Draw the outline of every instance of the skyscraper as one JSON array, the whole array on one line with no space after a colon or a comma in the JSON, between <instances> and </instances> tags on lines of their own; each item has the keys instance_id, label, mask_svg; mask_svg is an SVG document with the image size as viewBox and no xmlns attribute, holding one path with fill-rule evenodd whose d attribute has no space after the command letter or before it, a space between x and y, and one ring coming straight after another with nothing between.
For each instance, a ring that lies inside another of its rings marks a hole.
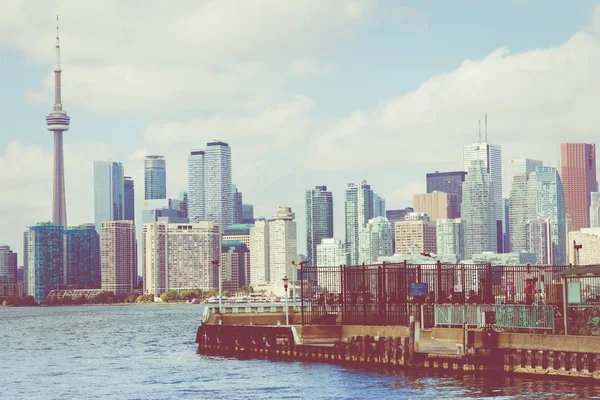
<instances>
[{"instance_id":1,"label":"skyscraper","mask_svg":"<svg viewBox=\"0 0 600 400\"><path fill-rule=\"evenodd\" d=\"M396 222L402 221L408 213L414 212L414 208L410 207L407 207L403 209L391 210L386 210L386 217L392 225L393 239L393 254L396 254L395 241L396 241L395 236L396 231L395 226Z\"/></svg>"},{"instance_id":2,"label":"skyscraper","mask_svg":"<svg viewBox=\"0 0 600 400\"><path fill-rule=\"evenodd\" d=\"M316 265L317 258L317 247L324 238L333 238L333 197L331 192L327 190L327 186L316 186L315 189L307 190L305 199L306 219L306 257L307 265Z\"/></svg>"},{"instance_id":3,"label":"skyscraper","mask_svg":"<svg viewBox=\"0 0 600 400\"><path fill-rule=\"evenodd\" d=\"M61 77L60 54L58 16L57 17L57 29L55 50L56 54L56 63L54 67L55 100L53 110L46 118L47 129L54 132L54 163L53 186L53 215L52 220L53 224L65 227L67 226L67 218L64 171L63 133L69 129L70 122L70 118L62 108L61 87Z\"/></svg>"},{"instance_id":4,"label":"skyscraper","mask_svg":"<svg viewBox=\"0 0 600 400\"><path fill-rule=\"evenodd\" d=\"M54 289L59 289L64 283L64 250L63 227L54 225L51 223L40 223L35 226L30 227L28 231L27 242L28 261L27 270L28 294L34 297L36 302L41 302L45 300L49 292Z\"/></svg>"},{"instance_id":5,"label":"skyscraper","mask_svg":"<svg viewBox=\"0 0 600 400\"><path fill-rule=\"evenodd\" d=\"M535 173L536 191L536 219L550 220L550 236L552 244L551 253L552 256L548 263L554 265L565 265L566 261L566 218L565 199L561 179L556 168L544 166L538 166Z\"/></svg>"},{"instance_id":6,"label":"skyscraper","mask_svg":"<svg viewBox=\"0 0 600 400\"><path fill-rule=\"evenodd\" d=\"M157 155L150 155L146 157L144 164L145 168L144 170L145 178L145 200L160 199L166 199L166 162L163 156Z\"/></svg>"},{"instance_id":7,"label":"skyscraper","mask_svg":"<svg viewBox=\"0 0 600 400\"><path fill-rule=\"evenodd\" d=\"M426 189L427 193L432 193L436 191L452 194L456 195L459 215L460 217L460 208L462 201L462 185L465 179L466 173L465 171L437 172L426 174Z\"/></svg>"},{"instance_id":8,"label":"skyscraper","mask_svg":"<svg viewBox=\"0 0 600 400\"><path fill-rule=\"evenodd\" d=\"M361 230L373 216L373 191L365 180L357 184L349 183L347 187L345 201L345 240L349 250L349 261L350 265L358 265L359 261L360 243L359 244Z\"/></svg>"},{"instance_id":9,"label":"skyscraper","mask_svg":"<svg viewBox=\"0 0 600 400\"><path fill-rule=\"evenodd\" d=\"M222 229L232 224L233 218L233 203L232 182L231 159L231 149L227 143L220 141L208 142L205 154L205 212L207 221L211 221L219 225Z\"/></svg>"},{"instance_id":10,"label":"skyscraper","mask_svg":"<svg viewBox=\"0 0 600 400\"><path fill-rule=\"evenodd\" d=\"M123 219L133 221L135 224L135 194L134 181L131 177L125 176L124 179L124 215Z\"/></svg>"},{"instance_id":11,"label":"skyscraper","mask_svg":"<svg viewBox=\"0 0 600 400\"><path fill-rule=\"evenodd\" d=\"M579 230L590 226L589 213L591 202L591 198L590 193L597 191L596 170L595 144L579 143L561 143L561 149L562 181L564 189L564 194L566 211L572 219L572 230Z\"/></svg>"},{"instance_id":12,"label":"skyscraper","mask_svg":"<svg viewBox=\"0 0 600 400\"><path fill-rule=\"evenodd\" d=\"M137 284L135 227L132 221L111 221L107 222L103 222L101 228L101 286L103 290L112 292L115 294L124 294L133 292Z\"/></svg>"},{"instance_id":13,"label":"skyscraper","mask_svg":"<svg viewBox=\"0 0 600 400\"><path fill-rule=\"evenodd\" d=\"M108 221L124 220L125 203L124 180L124 176L122 163L110 161L94 161L94 221L97 232L101 232L101 223Z\"/></svg>"},{"instance_id":14,"label":"skyscraper","mask_svg":"<svg viewBox=\"0 0 600 400\"><path fill-rule=\"evenodd\" d=\"M200 150L193 150L188 157L188 217L190 222L195 223L207 220L206 219L205 214L205 152Z\"/></svg>"},{"instance_id":15,"label":"skyscraper","mask_svg":"<svg viewBox=\"0 0 600 400\"><path fill-rule=\"evenodd\" d=\"M223 280L222 285L223 290L237 291L239 289L245 286L249 285L248 267L246 264L248 257L249 250L245 243L238 241L223 241L221 244L221 262L220 267L222 271L221 275Z\"/></svg>"},{"instance_id":16,"label":"skyscraper","mask_svg":"<svg viewBox=\"0 0 600 400\"><path fill-rule=\"evenodd\" d=\"M551 264L552 259L551 222L547 219L533 219L527 221L525 225L526 233L526 238L527 252L535 254L537 258L536 263L540 265L546 265Z\"/></svg>"},{"instance_id":17,"label":"skyscraper","mask_svg":"<svg viewBox=\"0 0 600 400\"><path fill-rule=\"evenodd\" d=\"M14 253L10 248L10 246L4 245L0 245L0 284L13 284L17 283L17 271L18 267L17 262L17 253Z\"/></svg>"},{"instance_id":18,"label":"skyscraper","mask_svg":"<svg viewBox=\"0 0 600 400\"><path fill-rule=\"evenodd\" d=\"M436 245L437 254L441 256L448 255L456 255L460 259L464 259L465 252L464 239L464 226L461 219L438 219L436 225L437 247Z\"/></svg>"},{"instance_id":19,"label":"skyscraper","mask_svg":"<svg viewBox=\"0 0 600 400\"><path fill-rule=\"evenodd\" d=\"M600 192L591 192L590 219L590 228L600 227Z\"/></svg>"},{"instance_id":20,"label":"skyscraper","mask_svg":"<svg viewBox=\"0 0 600 400\"><path fill-rule=\"evenodd\" d=\"M500 253L503 251L503 217L502 176L501 147L497 145L479 141L470 145L464 146L464 167L468 174L472 161L477 160L482 161L482 171L489 175L489 181L493 189L493 196L496 233L494 237L496 241L495 248L488 250ZM466 225L466 231L468 231L468 225ZM464 192L464 183L463 185L463 194Z\"/></svg>"},{"instance_id":21,"label":"skyscraper","mask_svg":"<svg viewBox=\"0 0 600 400\"><path fill-rule=\"evenodd\" d=\"M495 187L492 182L492 175L487 172L487 168L483 160L478 159L474 159L467 171L468 172L463 187L463 203L461 211L461 219L463 220L465 233L465 257L469 258L474 254L479 254L483 252L497 252L497 223L495 207Z\"/></svg>"},{"instance_id":22,"label":"skyscraper","mask_svg":"<svg viewBox=\"0 0 600 400\"><path fill-rule=\"evenodd\" d=\"M256 221L254 226L250 230L250 266L251 270L250 275L251 285L254 286L266 284L270 281L269 256L269 224L266 220L262 219Z\"/></svg>"},{"instance_id":23,"label":"skyscraper","mask_svg":"<svg viewBox=\"0 0 600 400\"><path fill-rule=\"evenodd\" d=\"M396 254L401 254L406 255L410 254L433 253L437 253L436 232L436 223L430 221L428 216L422 213L408 213L404 220L395 223L395 250Z\"/></svg>"},{"instance_id":24,"label":"skyscraper","mask_svg":"<svg viewBox=\"0 0 600 400\"><path fill-rule=\"evenodd\" d=\"M76 289L99 288L101 284L100 240L94 224L85 224L75 227L70 227L64 231L65 238L64 245L66 246L65 251L65 276L66 285Z\"/></svg>"},{"instance_id":25,"label":"skyscraper","mask_svg":"<svg viewBox=\"0 0 600 400\"><path fill-rule=\"evenodd\" d=\"M297 231L296 222L294 222L295 215L290 207L278 207L273 214L272 218L269 222L268 236L269 238L269 281L279 283L284 276L292 277L296 267L292 266L292 261L296 261L297 257Z\"/></svg>"},{"instance_id":26,"label":"skyscraper","mask_svg":"<svg viewBox=\"0 0 600 400\"><path fill-rule=\"evenodd\" d=\"M361 264L373 264L377 262L379 256L393 256L392 243L392 230L393 228L391 223L384 217L376 217L368 221L368 222L361 232L359 262Z\"/></svg>"},{"instance_id":27,"label":"skyscraper","mask_svg":"<svg viewBox=\"0 0 600 400\"><path fill-rule=\"evenodd\" d=\"M386 215L386 203L385 199L381 196L375 193L373 195L373 218L380 217L385 217Z\"/></svg>"},{"instance_id":28,"label":"skyscraper","mask_svg":"<svg viewBox=\"0 0 600 400\"><path fill-rule=\"evenodd\" d=\"M243 207L242 200L242 192L239 192L236 185L232 185L233 199L233 224L241 224L242 222Z\"/></svg>"},{"instance_id":29,"label":"skyscraper","mask_svg":"<svg viewBox=\"0 0 600 400\"><path fill-rule=\"evenodd\" d=\"M510 191L509 206L509 217L510 247L511 251L527 251L527 244L526 225L527 221L536 218L535 199L536 194L535 179L535 174L531 175L535 171L537 167L543 165L542 161L527 159L521 160L510 160L508 166Z\"/></svg>"}]
</instances>

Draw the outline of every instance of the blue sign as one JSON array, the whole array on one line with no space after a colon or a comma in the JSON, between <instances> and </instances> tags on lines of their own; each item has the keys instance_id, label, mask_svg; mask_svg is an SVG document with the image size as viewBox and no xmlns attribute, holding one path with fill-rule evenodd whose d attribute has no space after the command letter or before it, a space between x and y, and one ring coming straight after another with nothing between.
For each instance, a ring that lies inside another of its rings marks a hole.
<instances>
[{"instance_id":1,"label":"blue sign","mask_svg":"<svg viewBox=\"0 0 600 400\"><path fill-rule=\"evenodd\" d=\"M428 283L411 283L410 287L411 291L411 294L413 297L418 296L427 296L428 294Z\"/></svg>"}]
</instances>

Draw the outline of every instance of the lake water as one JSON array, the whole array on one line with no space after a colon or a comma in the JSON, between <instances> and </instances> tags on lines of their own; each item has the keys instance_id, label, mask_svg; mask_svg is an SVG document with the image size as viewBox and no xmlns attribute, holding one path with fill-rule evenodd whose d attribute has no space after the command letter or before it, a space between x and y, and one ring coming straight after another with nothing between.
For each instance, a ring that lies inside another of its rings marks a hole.
<instances>
[{"instance_id":1,"label":"lake water","mask_svg":"<svg viewBox=\"0 0 600 400\"><path fill-rule=\"evenodd\" d=\"M391 399L495 398L500 399L597 398L600 391L593 385L557 380L493 377L484 378L444 376L425 373L382 373L341 366L312 363L227 359L202 356L196 353L195 335L202 308L197 305L134 305L126 306L41 307L37 308L0 308L0 398L13 399L27 398L80 399L86 398L127 399Z\"/></svg>"}]
</instances>

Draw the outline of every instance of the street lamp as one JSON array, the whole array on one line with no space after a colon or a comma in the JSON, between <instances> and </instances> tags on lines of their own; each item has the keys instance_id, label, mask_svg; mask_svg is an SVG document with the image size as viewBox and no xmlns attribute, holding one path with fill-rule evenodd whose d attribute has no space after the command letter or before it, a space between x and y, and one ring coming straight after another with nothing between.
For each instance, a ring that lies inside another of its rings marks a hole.
<instances>
[{"instance_id":1,"label":"street lamp","mask_svg":"<svg viewBox=\"0 0 600 400\"><path fill-rule=\"evenodd\" d=\"M219 266L219 261L220 260L216 259L211 261L211 262L218 270L218 281L219 299L219 315L222 311L222 271L220 267Z\"/></svg>"},{"instance_id":2,"label":"street lamp","mask_svg":"<svg viewBox=\"0 0 600 400\"><path fill-rule=\"evenodd\" d=\"M282 278L286 295L285 308L286 306L286 325L289 325L289 319L288 296L288 283L289 279L288 279L287 275Z\"/></svg>"},{"instance_id":3,"label":"street lamp","mask_svg":"<svg viewBox=\"0 0 600 400\"><path fill-rule=\"evenodd\" d=\"M295 280L296 278L297 272L295 267L292 275L292 288L289 292L293 293L292 301L295 308L296 288ZM304 261L300 262L297 266L295 261L292 261L292 264L296 267L296 266L301 269L306 263L307 265L307 261ZM304 278L305 277L301 278L304 279Z\"/></svg>"}]
</instances>

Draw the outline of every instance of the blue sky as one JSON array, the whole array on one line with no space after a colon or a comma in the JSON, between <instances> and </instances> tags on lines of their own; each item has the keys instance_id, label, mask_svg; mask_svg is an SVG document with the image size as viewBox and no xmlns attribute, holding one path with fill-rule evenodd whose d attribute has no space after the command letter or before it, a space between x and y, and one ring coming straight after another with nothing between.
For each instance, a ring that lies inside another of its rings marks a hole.
<instances>
[{"instance_id":1,"label":"blue sky","mask_svg":"<svg viewBox=\"0 0 600 400\"><path fill-rule=\"evenodd\" d=\"M105 1L101 4L70 1L43 3L27 0L0 3L0 71L2 78L0 106L4 132L0 135L0 182L4 195L0 199L0 240L21 252L21 235L26 226L51 218L52 137L43 120L52 107L51 75L53 56L55 14L60 14L64 92L62 102L72 119L70 131L65 134L69 224L93 221L92 172L93 159L123 160L126 171L136 179L138 195L142 193L142 161L144 154L164 154L167 158L169 196L187 188L186 153L215 138L230 142L234 161L233 180L259 215L268 215L279 205L290 205L297 214L300 252L304 252L304 189L324 184L334 190L337 238L343 238L343 190L347 183L367 179L392 209L411 205L412 194L424 190L425 172L462 168L462 146L477 138L477 120L488 112L490 139L503 147L503 159L535 157L555 166L561 141L595 141L600 123L598 113L600 50L598 39L600 16L596 1L487 1L467 0L445 1L310 0L292 1L180 1L176 10L162 2L147 1L142 9L134 2Z\"/></svg>"}]
</instances>

